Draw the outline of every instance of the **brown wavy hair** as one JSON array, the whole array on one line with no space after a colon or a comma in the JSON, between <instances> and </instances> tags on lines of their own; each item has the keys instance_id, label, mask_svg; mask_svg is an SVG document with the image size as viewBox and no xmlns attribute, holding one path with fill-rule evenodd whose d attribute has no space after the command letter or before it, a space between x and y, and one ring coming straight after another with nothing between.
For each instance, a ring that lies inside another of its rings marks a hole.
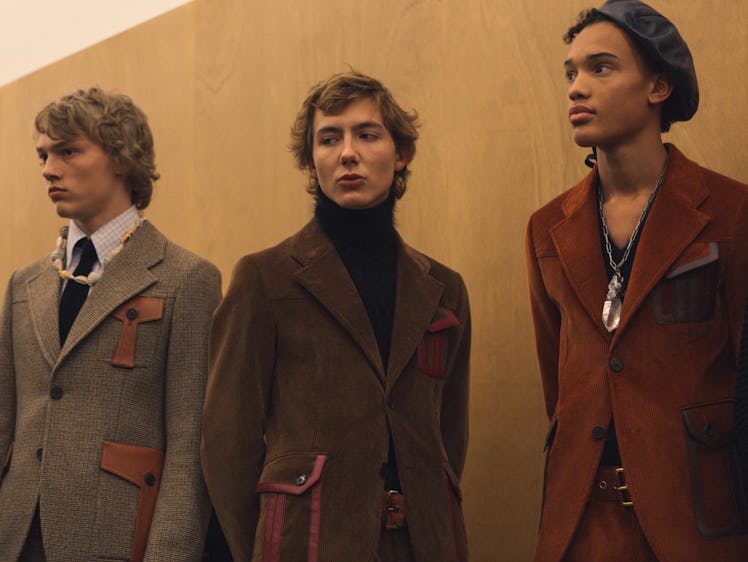
<instances>
[{"instance_id":1,"label":"brown wavy hair","mask_svg":"<svg viewBox=\"0 0 748 562\"><path fill-rule=\"evenodd\" d=\"M100 145L117 165L127 169L126 184L130 190L132 203L139 209L145 209L151 201L154 183L160 177L156 170L153 138L146 115L134 103L131 98L121 93L104 91L96 86L86 90L80 89L51 102L38 113L35 120L36 134L47 134L51 139L69 141L82 136Z\"/></svg>"},{"instance_id":2,"label":"brown wavy hair","mask_svg":"<svg viewBox=\"0 0 748 562\"><path fill-rule=\"evenodd\" d=\"M318 109L327 114L336 115L344 111L349 104L358 99L371 99L381 112L385 126L393 138L398 155L407 163L401 171L396 171L393 183L391 187L396 198L401 198L407 188L407 179L410 173L407 166L412 160L416 151L418 116L417 111L407 112L400 107L385 86L377 80L359 72L352 71L335 74L314 86L301 106L291 130L292 141L289 147L294 155L299 169L309 171L313 164L314 113ZM315 195L318 185L317 179L310 175L307 191Z\"/></svg>"}]
</instances>

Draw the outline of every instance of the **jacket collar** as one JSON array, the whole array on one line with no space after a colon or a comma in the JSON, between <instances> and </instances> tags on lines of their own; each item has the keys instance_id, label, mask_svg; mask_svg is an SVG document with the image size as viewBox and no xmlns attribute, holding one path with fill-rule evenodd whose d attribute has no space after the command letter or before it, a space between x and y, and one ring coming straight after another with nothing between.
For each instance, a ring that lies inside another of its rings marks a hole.
<instances>
[{"instance_id":1,"label":"jacket collar","mask_svg":"<svg viewBox=\"0 0 748 562\"><path fill-rule=\"evenodd\" d=\"M163 259L166 240L147 220L123 247L122 251L108 263L100 280L91 290L61 350L58 325L60 280L50 263L28 281L28 291L32 316L42 352L51 367L57 367L73 349L122 303L135 296L157 280L148 269Z\"/></svg>"},{"instance_id":2,"label":"jacket collar","mask_svg":"<svg viewBox=\"0 0 748 562\"><path fill-rule=\"evenodd\" d=\"M674 146L668 144L669 154L666 174L641 233L634 264L624 300L620 324L613 336L609 335L602 324L601 315L608 282L600 247L600 237L597 215L597 169L592 170L579 184L572 188L562 205L564 218L549 230L564 270L582 305L603 335L617 339L622 334L647 295L665 274L679 256L694 240L709 222L709 217L698 209L710 193L699 166L688 159Z\"/></svg>"},{"instance_id":3,"label":"jacket collar","mask_svg":"<svg viewBox=\"0 0 748 562\"><path fill-rule=\"evenodd\" d=\"M322 231L316 221L312 220L291 239L291 256L301 265L294 275L295 280L309 292L336 320L347 332L362 351L382 382L391 387L400 375L411 358L436 311L443 291L443 284L430 275L430 261L407 245L397 236L397 277L396 300L388 370L385 374L380 354L372 326L358 292L332 242Z\"/></svg>"}]
</instances>

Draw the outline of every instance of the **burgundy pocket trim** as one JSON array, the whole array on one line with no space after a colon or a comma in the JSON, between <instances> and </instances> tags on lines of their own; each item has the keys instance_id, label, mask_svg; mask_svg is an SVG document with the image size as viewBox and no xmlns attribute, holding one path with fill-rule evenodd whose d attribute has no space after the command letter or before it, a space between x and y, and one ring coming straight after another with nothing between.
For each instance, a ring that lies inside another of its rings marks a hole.
<instances>
[{"instance_id":1,"label":"burgundy pocket trim","mask_svg":"<svg viewBox=\"0 0 748 562\"><path fill-rule=\"evenodd\" d=\"M443 378L446 373L446 358L449 341L449 334L446 330L461 325L453 311L443 307L439 307L421 342L418 347L418 361L420 370L427 375L438 378Z\"/></svg>"},{"instance_id":2,"label":"burgundy pocket trim","mask_svg":"<svg viewBox=\"0 0 748 562\"><path fill-rule=\"evenodd\" d=\"M288 495L279 493L268 493L266 516L264 526L263 558L263 562L280 562L281 549L282 543L282 533L284 525L286 500Z\"/></svg>"}]
</instances>

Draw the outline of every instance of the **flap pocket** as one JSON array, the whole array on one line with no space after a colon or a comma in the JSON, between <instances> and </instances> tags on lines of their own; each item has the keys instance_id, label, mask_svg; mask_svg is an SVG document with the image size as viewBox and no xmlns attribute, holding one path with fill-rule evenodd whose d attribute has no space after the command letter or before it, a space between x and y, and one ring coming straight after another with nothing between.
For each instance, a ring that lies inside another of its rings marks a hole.
<instances>
[{"instance_id":1,"label":"flap pocket","mask_svg":"<svg viewBox=\"0 0 748 562\"><path fill-rule=\"evenodd\" d=\"M293 495L301 495L318 482L321 478L327 455L311 453L299 453L286 455L268 461L264 467L260 480L256 486L256 491L260 493L267 492L275 492Z\"/></svg>"},{"instance_id":2,"label":"flap pocket","mask_svg":"<svg viewBox=\"0 0 748 562\"><path fill-rule=\"evenodd\" d=\"M698 268L715 261L719 259L719 245L715 242L707 243L695 243L688 247L684 253L680 256L671 269L667 272L666 277L670 279L692 270Z\"/></svg>"},{"instance_id":3,"label":"flap pocket","mask_svg":"<svg viewBox=\"0 0 748 562\"><path fill-rule=\"evenodd\" d=\"M438 307L436 312L424 335L418 347L418 362L420 370L427 375L438 378L444 377L446 373L446 361L449 338L448 329L461 325L453 311L444 307Z\"/></svg>"},{"instance_id":4,"label":"flap pocket","mask_svg":"<svg viewBox=\"0 0 748 562\"><path fill-rule=\"evenodd\" d=\"M748 491L746 487L746 479L736 446L734 426L734 404L732 398L719 401L692 405L682 410L684 422L696 527L703 537L712 538L746 533L748 529Z\"/></svg>"},{"instance_id":5,"label":"flap pocket","mask_svg":"<svg viewBox=\"0 0 748 562\"><path fill-rule=\"evenodd\" d=\"M122 328L115 354L112 360L112 366L132 369L135 365L135 350L137 338L138 324L162 319L164 307L164 298L137 296L123 304L113 312L112 316L122 322Z\"/></svg>"},{"instance_id":6,"label":"flap pocket","mask_svg":"<svg viewBox=\"0 0 748 562\"><path fill-rule=\"evenodd\" d=\"M691 406L682 411L686 428L690 437L702 445L715 449L723 447L735 439L733 400L729 399L718 402Z\"/></svg>"}]
</instances>

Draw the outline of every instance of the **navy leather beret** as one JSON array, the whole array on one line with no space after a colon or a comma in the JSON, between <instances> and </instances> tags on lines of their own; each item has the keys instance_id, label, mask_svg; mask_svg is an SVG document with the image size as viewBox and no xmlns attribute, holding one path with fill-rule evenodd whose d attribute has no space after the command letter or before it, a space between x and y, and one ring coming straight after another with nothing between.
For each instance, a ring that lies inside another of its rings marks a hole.
<instances>
[{"instance_id":1,"label":"navy leather beret","mask_svg":"<svg viewBox=\"0 0 748 562\"><path fill-rule=\"evenodd\" d=\"M646 4L638 0L607 0L598 10L626 31L645 51L662 71L672 80L674 87L670 102L673 120L680 121L688 121L696 112L699 101L699 89L692 56L688 47L673 23L661 14Z\"/></svg>"}]
</instances>

